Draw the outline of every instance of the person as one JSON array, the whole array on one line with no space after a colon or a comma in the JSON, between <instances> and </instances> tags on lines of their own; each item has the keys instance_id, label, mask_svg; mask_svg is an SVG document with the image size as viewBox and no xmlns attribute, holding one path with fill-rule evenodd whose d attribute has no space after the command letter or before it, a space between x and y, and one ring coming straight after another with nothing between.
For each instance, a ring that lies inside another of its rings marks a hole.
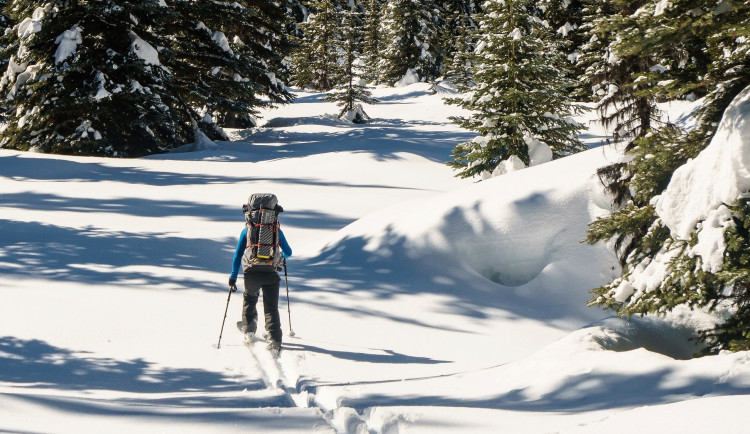
<instances>
[{"instance_id":1,"label":"person","mask_svg":"<svg viewBox=\"0 0 750 434\"><path fill-rule=\"evenodd\" d=\"M242 322L241 329L251 340L257 329L258 315L256 305L262 290L263 298L265 328L268 333L268 349L277 353L281 350L282 335L278 305L279 297L280 277L277 271L270 267L248 267L244 272L244 288ZM229 285L232 292L237 290L236 283L247 244L248 229L250 225L246 224L240 235L234 254L231 274L229 280ZM284 260L292 256L292 250L287 241L283 232L278 228L279 242Z\"/></svg>"}]
</instances>

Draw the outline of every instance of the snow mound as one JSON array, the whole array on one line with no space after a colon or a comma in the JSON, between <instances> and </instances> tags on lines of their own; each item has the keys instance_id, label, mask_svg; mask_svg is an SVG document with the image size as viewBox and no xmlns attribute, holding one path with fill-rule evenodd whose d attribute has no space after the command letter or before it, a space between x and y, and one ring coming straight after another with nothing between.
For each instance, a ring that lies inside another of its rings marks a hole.
<instances>
[{"instance_id":1,"label":"snow mound","mask_svg":"<svg viewBox=\"0 0 750 434\"><path fill-rule=\"evenodd\" d=\"M668 186L663 194L655 200L656 211L675 236L684 240L688 239L698 223L706 220L721 209L723 205L729 205L737 199L746 196L750 188L750 120L750 86L739 94L726 110L716 133L708 147L696 157L675 171Z\"/></svg>"},{"instance_id":2,"label":"snow mound","mask_svg":"<svg viewBox=\"0 0 750 434\"><path fill-rule=\"evenodd\" d=\"M409 69L401 79L394 83L394 87L404 87L412 85L420 82L419 76L415 69Z\"/></svg>"},{"instance_id":3,"label":"snow mound","mask_svg":"<svg viewBox=\"0 0 750 434\"><path fill-rule=\"evenodd\" d=\"M588 289L598 286L613 278L618 270L614 256L604 246L591 246L581 243L587 229L587 223L604 210L597 206L599 192L592 190L592 178L596 168L606 164L606 157L601 148L483 182L422 201L390 207L361 219L338 232L336 236L323 250L319 259L351 267L364 263L379 275L410 275L409 270L418 269L432 277L436 289L472 286L486 290L499 290L513 288L520 293L563 304L570 303L569 309L580 312L584 309Z\"/></svg>"},{"instance_id":4,"label":"snow mound","mask_svg":"<svg viewBox=\"0 0 750 434\"><path fill-rule=\"evenodd\" d=\"M284 128L302 125L312 125L335 126L342 124L342 121L337 116L328 114L328 115L313 116L307 117L277 117L270 119L262 125L263 128Z\"/></svg>"},{"instance_id":5,"label":"snow mound","mask_svg":"<svg viewBox=\"0 0 750 434\"><path fill-rule=\"evenodd\" d=\"M716 315L712 315L701 311L694 311L684 307L679 307L663 317L646 316L642 317L634 317L627 320L615 317L603 320L569 335L561 341L577 341L592 350L600 349L621 352L643 348L651 352L661 354L674 359L686 360L691 358L702 349L702 345L693 340L697 335L697 331L713 327L717 319Z\"/></svg>"}]
</instances>

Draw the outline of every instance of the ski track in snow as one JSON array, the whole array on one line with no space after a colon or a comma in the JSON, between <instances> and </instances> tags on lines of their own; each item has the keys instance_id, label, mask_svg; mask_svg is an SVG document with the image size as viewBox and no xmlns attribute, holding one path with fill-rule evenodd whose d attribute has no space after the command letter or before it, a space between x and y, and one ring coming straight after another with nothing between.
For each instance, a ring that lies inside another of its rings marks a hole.
<instances>
[{"instance_id":1,"label":"ski track in snow","mask_svg":"<svg viewBox=\"0 0 750 434\"><path fill-rule=\"evenodd\" d=\"M251 341L243 337L243 342L249 353L252 361L267 389L276 390L283 393L287 400L290 407L317 408L323 417L337 433L348 434L355 434L365 432L387 432L391 434L399 434L398 424L393 422L404 418L400 415L391 415L386 423L379 426L370 426L373 422L369 416L373 409L367 409L361 412L351 408L339 405L334 409L326 411L316 398L317 387L315 380L301 379L297 372L297 368L292 350L282 348L280 355L276 358L265 346L268 340L257 336ZM341 403L341 399L336 399L337 403Z\"/></svg>"}]
</instances>

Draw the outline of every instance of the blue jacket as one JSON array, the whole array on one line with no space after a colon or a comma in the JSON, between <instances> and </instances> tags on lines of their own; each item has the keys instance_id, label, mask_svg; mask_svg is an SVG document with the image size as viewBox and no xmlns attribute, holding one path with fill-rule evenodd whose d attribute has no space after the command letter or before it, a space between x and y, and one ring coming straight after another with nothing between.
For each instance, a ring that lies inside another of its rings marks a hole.
<instances>
[{"instance_id":1,"label":"blue jacket","mask_svg":"<svg viewBox=\"0 0 750 434\"><path fill-rule=\"evenodd\" d=\"M245 226L240 235L235 251L232 267L231 278L236 280L241 266L242 257L245 251L247 244L247 226ZM279 240L282 251L282 255L285 259L292 256L292 250L285 237L283 231L279 230Z\"/></svg>"}]
</instances>

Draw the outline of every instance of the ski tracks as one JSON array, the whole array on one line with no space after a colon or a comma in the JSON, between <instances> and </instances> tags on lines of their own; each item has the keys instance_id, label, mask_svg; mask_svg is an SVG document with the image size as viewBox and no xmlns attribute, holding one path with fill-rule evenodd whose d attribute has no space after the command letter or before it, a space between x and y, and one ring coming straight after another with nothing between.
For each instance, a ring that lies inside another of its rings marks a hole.
<instances>
[{"instance_id":1,"label":"ski tracks","mask_svg":"<svg viewBox=\"0 0 750 434\"><path fill-rule=\"evenodd\" d=\"M261 340L245 343L267 389L276 390L284 394L290 406L301 408L313 408L319 410L322 417L337 434L366 434L371 433L398 434L405 419L402 415L394 414L388 409L375 407L366 409L360 412L353 408L340 406L340 400L337 400L337 407L332 409L325 408L318 400L316 395L318 386L312 380L301 378L298 372L298 361L304 358L304 353L298 350L292 350L284 349L277 358L265 347L265 342Z\"/></svg>"}]
</instances>

